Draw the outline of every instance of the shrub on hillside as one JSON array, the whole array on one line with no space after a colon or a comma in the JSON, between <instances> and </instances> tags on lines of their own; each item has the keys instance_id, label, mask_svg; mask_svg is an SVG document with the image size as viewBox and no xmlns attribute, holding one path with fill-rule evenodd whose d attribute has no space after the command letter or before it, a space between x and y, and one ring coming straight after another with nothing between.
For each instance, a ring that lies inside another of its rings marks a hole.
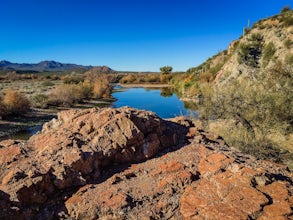
<instances>
[{"instance_id":1,"label":"shrub on hillside","mask_svg":"<svg viewBox=\"0 0 293 220\"><path fill-rule=\"evenodd\" d=\"M215 89L206 84L201 86L201 92L204 98L204 101L199 110L201 119L206 120L211 120L220 119L233 121L235 126L231 126L229 131L223 135L225 139L229 140L229 144L236 146L247 152L255 152L256 156L264 155L275 148L276 144L271 143L269 135L273 133L279 133L285 135L289 134L293 132L293 123L292 119L293 111L293 95L292 91L293 85L293 76L292 67L279 63L265 73L260 72L254 76L258 78L254 80L247 78L240 80L235 80L231 82L223 87ZM279 154L276 152L275 157Z\"/></svg>"},{"instance_id":2,"label":"shrub on hillside","mask_svg":"<svg viewBox=\"0 0 293 220\"><path fill-rule=\"evenodd\" d=\"M290 49L291 45L293 45L293 41L289 39L288 39L284 41L284 46L288 49Z\"/></svg>"},{"instance_id":3,"label":"shrub on hillside","mask_svg":"<svg viewBox=\"0 0 293 220\"><path fill-rule=\"evenodd\" d=\"M286 6L281 9L281 14L284 13L285 13L291 10L290 7L291 6Z\"/></svg>"},{"instance_id":4,"label":"shrub on hillside","mask_svg":"<svg viewBox=\"0 0 293 220\"><path fill-rule=\"evenodd\" d=\"M264 67L268 65L268 64L272 58L276 51L276 50L275 46L273 42L271 42L265 46L263 52L263 65Z\"/></svg>"},{"instance_id":5,"label":"shrub on hillside","mask_svg":"<svg viewBox=\"0 0 293 220\"><path fill-rule=\"evenodd\" d=\"M280 21L283 22L284 26L287 27L292 26L293 24L293 18L292 14L293 14L292 10L286 10L288 11L283 11L285 12L281 13L281 17Z\"/></svg>"},{"instance_id":6,"label":"shrub on hillside","mask_svg":"<svg viewBox=\"0 0 293 220\"><path fill-rule=\"evenodd\" d=\"M238 61L239 63L243 63L249 66L254 67L259 67L259 60L261 56L263 47L263 37L262 35L257 33L258 34L252 34L247 38L247 42L245 43L240 44L238 51Z\"/></svg>"}]
</instances>

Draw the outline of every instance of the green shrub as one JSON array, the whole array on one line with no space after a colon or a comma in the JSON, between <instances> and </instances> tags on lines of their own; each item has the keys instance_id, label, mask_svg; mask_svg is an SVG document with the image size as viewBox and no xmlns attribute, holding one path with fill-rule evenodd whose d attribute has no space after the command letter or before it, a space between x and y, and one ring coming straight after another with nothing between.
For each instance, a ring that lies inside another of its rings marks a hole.
<instances>
[{"instance_id":1,"label":"green shrub","mask_svg":"<svg viewBox=\"0 0 293 220\"><path fill-rule=\"evenodd\" d=\"M164 66L160 68L161 73L164 74L170 74L172 72L173 68L170 66Z\"/></svg>"},{"instance_id":2,"label":"green shrub","mask_svg":"<svg viewBox=\"0 0 293 220\"><path fill-rule=\"evenodd\" d=\"M46 87L50 87L55 85L53 82L49 81L44 81L43 83L42 81L42 86Z\"/></svg>"},{"instance_id":3,"label":"green shrub","mask_svg":"<svg viewBox=\"0 0 293 220\"><path fill-rule=\"evenodd\" d=\"M284 45L287 49L291 49L290 48L293 43L293 41L289 39L287 39L284 41Z\"/></svg>"},{"instance_id":4,"label":"green shrub","mask_svg":"<svg viewBox=\"0 0 293 220\"><path fill-rule=\"evenodd\" d=\"M285 58L285 63L289 65L292 65L293 63L293 54L288 54Z\"/></svg>"},{"instance_id":5,"label":"green shrub","mask_svg":"<svg viewBox=\"0 0 293 220\"><path fill-rule=\"evenodd\" d=\"M36 108L47 108L48 106L49 97L47 95L43 94L38 94L34 95L31 99L32 106Z\"/></svg>"},{"instance_id":6,"label":"green shrub","mask_svg":"<svg viewBox=\"0 0 293 220\"><path fill-rule=\"evenodd\" d=\"M284 64L278 63L273 67L265 72L260 72L255 75L256 79L252 80L248 77L244 79L232 81L224 87L218 87L215 89L205 84L201 86L201 92L204 101L199 110L201 120L213 121L216 119L220 119L233 122L226 132L223 136L225 140L229 140L229 143L247 152L254 153L254 155L260 154L266 157L273 152L273 155L277 158L280 156L276 147L277 145L271 142L269 135L273 133L279 133L283 135L287 135L293 132L293 125L292 121L293 109L293 95L292 91L293 85L292 76L292 69ZM221 129L223 130L227 123L223 123Z\"/></svg>"},{"instance_id":7,"label":"green shrub","mask_svg":"<svg viewBox=\"0 0 293 220\"><path fill-rule=\"evenodd\" d=\"M250 35L247 39L247 42L239 45L238 54L238 61L239 63L243 63L249 66L254 67L259 67L259 60L261 56L263 47L263 37L261 34L257 33L258 34L254 34Z\"/></svg>"},{"instance_id":8,"label":"green shrub","mask_svg":"<svg viewBox=\"0 0 293 220\"><path fill-rule=\"evenodd\" d=\"M84 81L84 78L82 76L76 75L72 75L64 77L63 82L65 84L77 84Z\"/></svg>"},{"instance_id":9,"label":"green shrub","mask_svg":"<svg viewBox=\"0 0 293 220\"><path fill-rule=\"evenodd\" d=\"M83 99L90 99L93 95L93 83L87 82L87 81L85 82L80 82L77 87L77 91L80 95L80 98Z\"/></svg>"},{"instance_id":10,"label":"green shrub","mask_svg":"<svg viewBox=\"0 0 293 220\"><path fill-rule=\"evenodd\" d=\"M281 16L280 21L283 22L284 26L287 27L292 26L293 24L293 11L289 10L285 11L281 14Z\"/></svg>"},{"instance_id":11,"label":"green shrub","mask_svg":"<svg viewBox=\"0 0 293 220\"><path fill-rule=\"evenodd\" d=\"M270 61L275 53L276 49L274 44L275 43L271 42L265 46L263 52L263 66L267 66Z\"/></svg>"}]
</instances>

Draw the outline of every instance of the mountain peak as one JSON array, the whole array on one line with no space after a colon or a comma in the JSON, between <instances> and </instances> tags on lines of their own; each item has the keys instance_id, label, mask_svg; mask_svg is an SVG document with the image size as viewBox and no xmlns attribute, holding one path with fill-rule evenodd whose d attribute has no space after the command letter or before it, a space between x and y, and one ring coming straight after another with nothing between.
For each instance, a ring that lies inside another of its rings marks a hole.
<instances>
[{"instance_id":1,"label":"mountain peak","mask_svg":"<svg viewBox=\"0 0 293 220\"><path fill-rule=\"evenodd\" d=\"M57 62L58 61L51 60L39 61L41 62L35 64L31 63L12 63L8 61L4 60L3 60L1 61L0 62L0 69L5 70L26 71L34 71L38 72L49 71L47 72L54 71L62 71L79 70L77 69L85 70L89 70L93 68L92 66L87 66L74 64ZM107 69L111 72L112 71L114 71L108 67L104 66L98 66L95 68L102 69Z\"/></svg>"}]
</instances>

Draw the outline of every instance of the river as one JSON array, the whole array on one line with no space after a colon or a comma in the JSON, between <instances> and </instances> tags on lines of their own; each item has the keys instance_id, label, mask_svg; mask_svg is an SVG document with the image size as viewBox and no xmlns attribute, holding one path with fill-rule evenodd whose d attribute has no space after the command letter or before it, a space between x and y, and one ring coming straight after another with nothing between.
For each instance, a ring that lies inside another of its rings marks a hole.
<instances>
[{"instance_id":1,"label":"river","mask_svg":"<svg viewBox=\"0 0 293 220\"><path fill-rule=\"evenodd\" d=\"M179 99L177 95L172 93L168 88L140 88L134 87L126 88L119 86L115 86L112 96L117 100L111 104L111 107L119 108L125 106L152 111L162 118L171 118L182 115L195 118L197 117L197 112L187 108L185 103ZM31 136L41 130L42 126L35 126L24 130L20 131L10 135L5 138L26 140Z\"/></svg>"}]
</instances>

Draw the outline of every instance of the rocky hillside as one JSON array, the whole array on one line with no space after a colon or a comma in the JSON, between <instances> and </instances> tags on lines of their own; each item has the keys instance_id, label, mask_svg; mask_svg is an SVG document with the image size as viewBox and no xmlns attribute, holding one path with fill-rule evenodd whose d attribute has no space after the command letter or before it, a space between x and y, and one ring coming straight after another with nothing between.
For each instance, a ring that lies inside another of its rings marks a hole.
<instances>
[{"instance_id":1,"label":"rocky hillside","mask_svg":"<svg viewBox=\"0 0 293 220\"><path fill-rule=\"evenodd\" d=\"M232 80L249 76L253 78L259 71L266 71L279 62L283 64L293 64L293 11L289 9L285 9L279 14L256 22L251 28L249 27L245 28L243 35L239 39L232 42L227 49L212 57L198 67L191 68L186 72L200 75L200 78L210 78L207 80L215 79L216 84L223 84L228 83Z\"/></svg>"},{"instance_id":2,"label":"rocky hillside","mask_svg":"<svg viewBox=\"0 0 293 220\"><path fill-rule=\"evenodd\" d=\"M8 140L0 142L0 219L289 219L293 217L293 177L288 168L266 161L257 160L251 156L243 154L228 146L221 137L199 130L189 121L182 117L164 121L153 113L124 107L119 109L70 110L58 113L58 119L54 119L43 126L43 130L26 141L18 141Z\"/></svg>"},{"instance_id":3,"label":"rocky hillside","mask_svg":"<svg viewBox=\"0 0 293 220\"><path fill-rule=\"evenodd\" d=\"M285 65L293 63L293 10L287 11L267 19L262 20L254 24L252 28L247 30L243 37L238 40L231 43L228 49L226 57L226 61L221 69L217 74L216 79L217 83L225 83L236 78L249 76L253 77L253 74L256 74L260 71L266 71L273 67L278 62L279 62Z\"/></svg>"}]
</instances>

